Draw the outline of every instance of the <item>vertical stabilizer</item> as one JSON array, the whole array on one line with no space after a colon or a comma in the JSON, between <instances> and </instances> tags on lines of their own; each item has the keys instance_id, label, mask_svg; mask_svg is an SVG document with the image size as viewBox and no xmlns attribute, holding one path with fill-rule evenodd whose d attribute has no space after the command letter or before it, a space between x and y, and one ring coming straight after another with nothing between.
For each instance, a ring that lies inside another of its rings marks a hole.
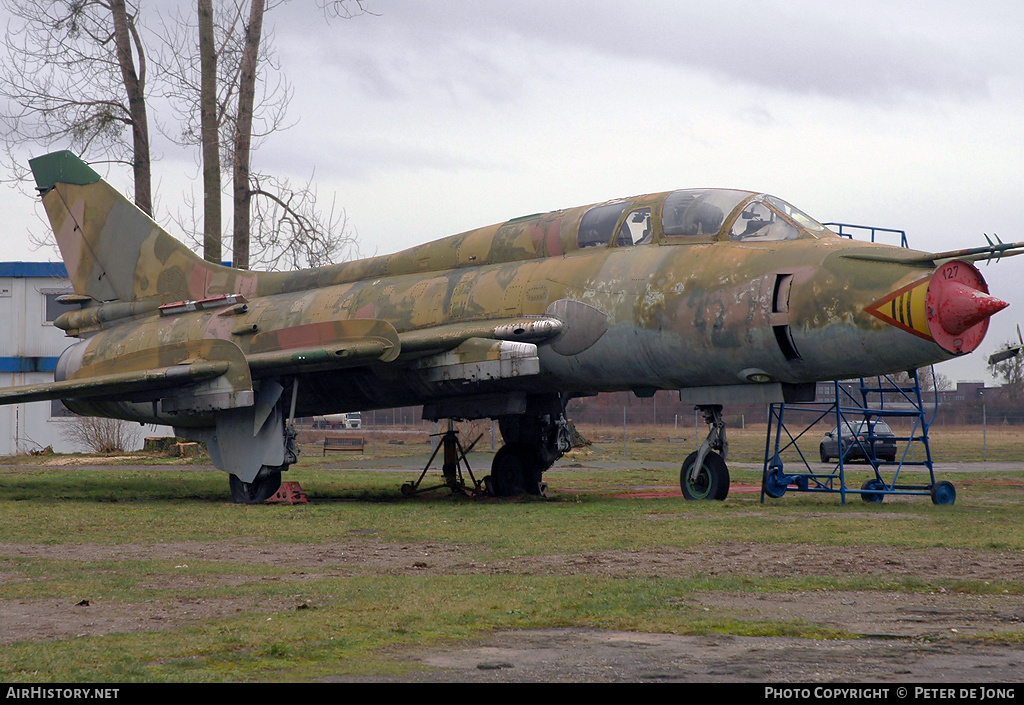
<instances>
[{"instance_id":1,"label":"vertical stabilizer","mask_svg":"<svg viewBox=\"0 0 1024 705\"><path fill-rule=\"evenodd\" d=\"M255 275L206 262L161 228L147 215L107 183L92 169L74 154L62 150L29 161L38 189L75 291L99 301L132 301L152 297L167 301L199 299L214 293L249 293L255 289Z\"/></svg>"}]
</instances>

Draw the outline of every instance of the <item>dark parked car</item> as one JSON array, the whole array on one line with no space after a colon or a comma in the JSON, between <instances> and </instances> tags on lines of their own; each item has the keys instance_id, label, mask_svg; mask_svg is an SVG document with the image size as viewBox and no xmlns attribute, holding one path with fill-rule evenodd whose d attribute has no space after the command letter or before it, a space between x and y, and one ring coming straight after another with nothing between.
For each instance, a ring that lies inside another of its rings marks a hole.
<instances>
[{"instance_id":1,"label":"dark parked car","mask_svg":"<svg viewBox=\"0 0 1024 705\"><path fill-rule=\"evenodd\" d=\"M876 420L871 423L872 434L868 433L868 421L842 423L843 432L841 441L838 427L827 432L819 445L821 462L828 462L834 458L838 458L845 453L844 460L867 459L872 449L875 458L893 463L897 453L897 446L894 433L884 421Z\"/></svg>"}]
</instances>

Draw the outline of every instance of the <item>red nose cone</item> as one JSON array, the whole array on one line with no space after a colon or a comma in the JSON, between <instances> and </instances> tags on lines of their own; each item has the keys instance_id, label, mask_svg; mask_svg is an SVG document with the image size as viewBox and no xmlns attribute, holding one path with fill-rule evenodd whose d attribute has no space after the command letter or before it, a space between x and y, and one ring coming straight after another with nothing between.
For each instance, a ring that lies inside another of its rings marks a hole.
<instances>
[{"instance_id":1,"label":"red nose cone","mask_svg":"<svg viewBox=\"0 0 1024 705\"><path fill-rule=\"evenodd\" d=\"M942 265L930 280L925 303L929 329L935 341L947 351L959 354L974 351L982 341L987 331L989 317L1007 306L1007 302L988 294L988 288L982 276L974 266L962 261L951 261Z\"/></svg>"},{"instance_id":2,"label":"red nose cone","mask_svg":"<svg viewBox=\"0 0 1024 705\"><path fill-rule=\"evenodd\" d=\"M939 322L944 330L953 335L959 335L1006 307L1009 303L988 294L961 283L951 282L942 288L937 300Z\"/></svg>"}]
</instances>

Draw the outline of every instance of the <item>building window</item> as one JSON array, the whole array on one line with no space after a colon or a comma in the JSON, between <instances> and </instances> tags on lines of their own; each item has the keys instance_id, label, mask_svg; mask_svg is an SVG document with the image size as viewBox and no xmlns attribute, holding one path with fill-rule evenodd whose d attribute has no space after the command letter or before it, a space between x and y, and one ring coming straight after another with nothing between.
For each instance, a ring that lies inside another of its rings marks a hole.
<instances>
[{"instance_id":1,"label":"building window","mask_svg":"<svg viewBox=\"0 0 1024 705\"><path fill-rule=\"evenodd\" d=\"M50 419L62 419L75 417L76 415L66 407L62 401L58 399L50 400Z\"/></svg>"},{"instance_id":2,"label":"building window","mask_svg":"<svg viewBox=\"0 0 1024 705\"><path fill-rule=\"evenodd\" d=\"M51 324L62 314L73 309L74 305L63 304L58 301L59 297L72 292L62 290L60 291L41 291L45 298L44 323Z\"/></svg>"}]
</instances>

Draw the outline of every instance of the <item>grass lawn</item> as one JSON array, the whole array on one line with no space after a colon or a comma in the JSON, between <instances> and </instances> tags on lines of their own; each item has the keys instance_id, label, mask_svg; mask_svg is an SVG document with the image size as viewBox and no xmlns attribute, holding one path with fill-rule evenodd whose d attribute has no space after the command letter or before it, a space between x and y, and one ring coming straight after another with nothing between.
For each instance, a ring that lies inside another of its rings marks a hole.
<instances>
[{"instance_id":1,"label":"grass lawn","mask_svg":"<svg viewBox=\"0 0 1024 705\"><path fill-rule=\"evenodd\" d=\"M1011 598L1024 594L1024 465L983 473L965 467L941 474L958 488L956 505L936 507L927 497L889 497L877 506L829 495L792 494L762 503L758 492L733 491L725 502L686 503L678 494L678 464L692 449L692 428L681 441L676 429L643 429L623 442L621 429L580 429L594 444L573 452L546 474L550 497L503 500L457 497L444 490L406 498L400 484L415 479L430 450L422 439L390 444L383 432L366 454L308 455L284 477L301 483L309 504L249 506L231 504L225 475L200 465L139 458L107 459L104 464L40 465L41 458L20 458L0 470L0 625L0 679L10 682L249 681L309 680L332 674L387 675L415 666L387 657L397 649L469 638L496 629L583 626L684 634L717 633L852 638L857 635L795 618L747 618L695 608L687 595L858 592L880 595L934 591ZM984 449L978 432L933 430L935 461L1024 460L1013 431L989 429ZM760 486L764 426L730 430L733 487ZM894 569L831 568L852 551L869 566L876 553ZM476 475L486 474L490 457L486 437L469 459ZM930 557L938 567L914 571L908 556ZM1024 641L1020 626L987 638ZM792 560L794 569L779 573L768 565Z\"/></svg>"}]
</instances>

